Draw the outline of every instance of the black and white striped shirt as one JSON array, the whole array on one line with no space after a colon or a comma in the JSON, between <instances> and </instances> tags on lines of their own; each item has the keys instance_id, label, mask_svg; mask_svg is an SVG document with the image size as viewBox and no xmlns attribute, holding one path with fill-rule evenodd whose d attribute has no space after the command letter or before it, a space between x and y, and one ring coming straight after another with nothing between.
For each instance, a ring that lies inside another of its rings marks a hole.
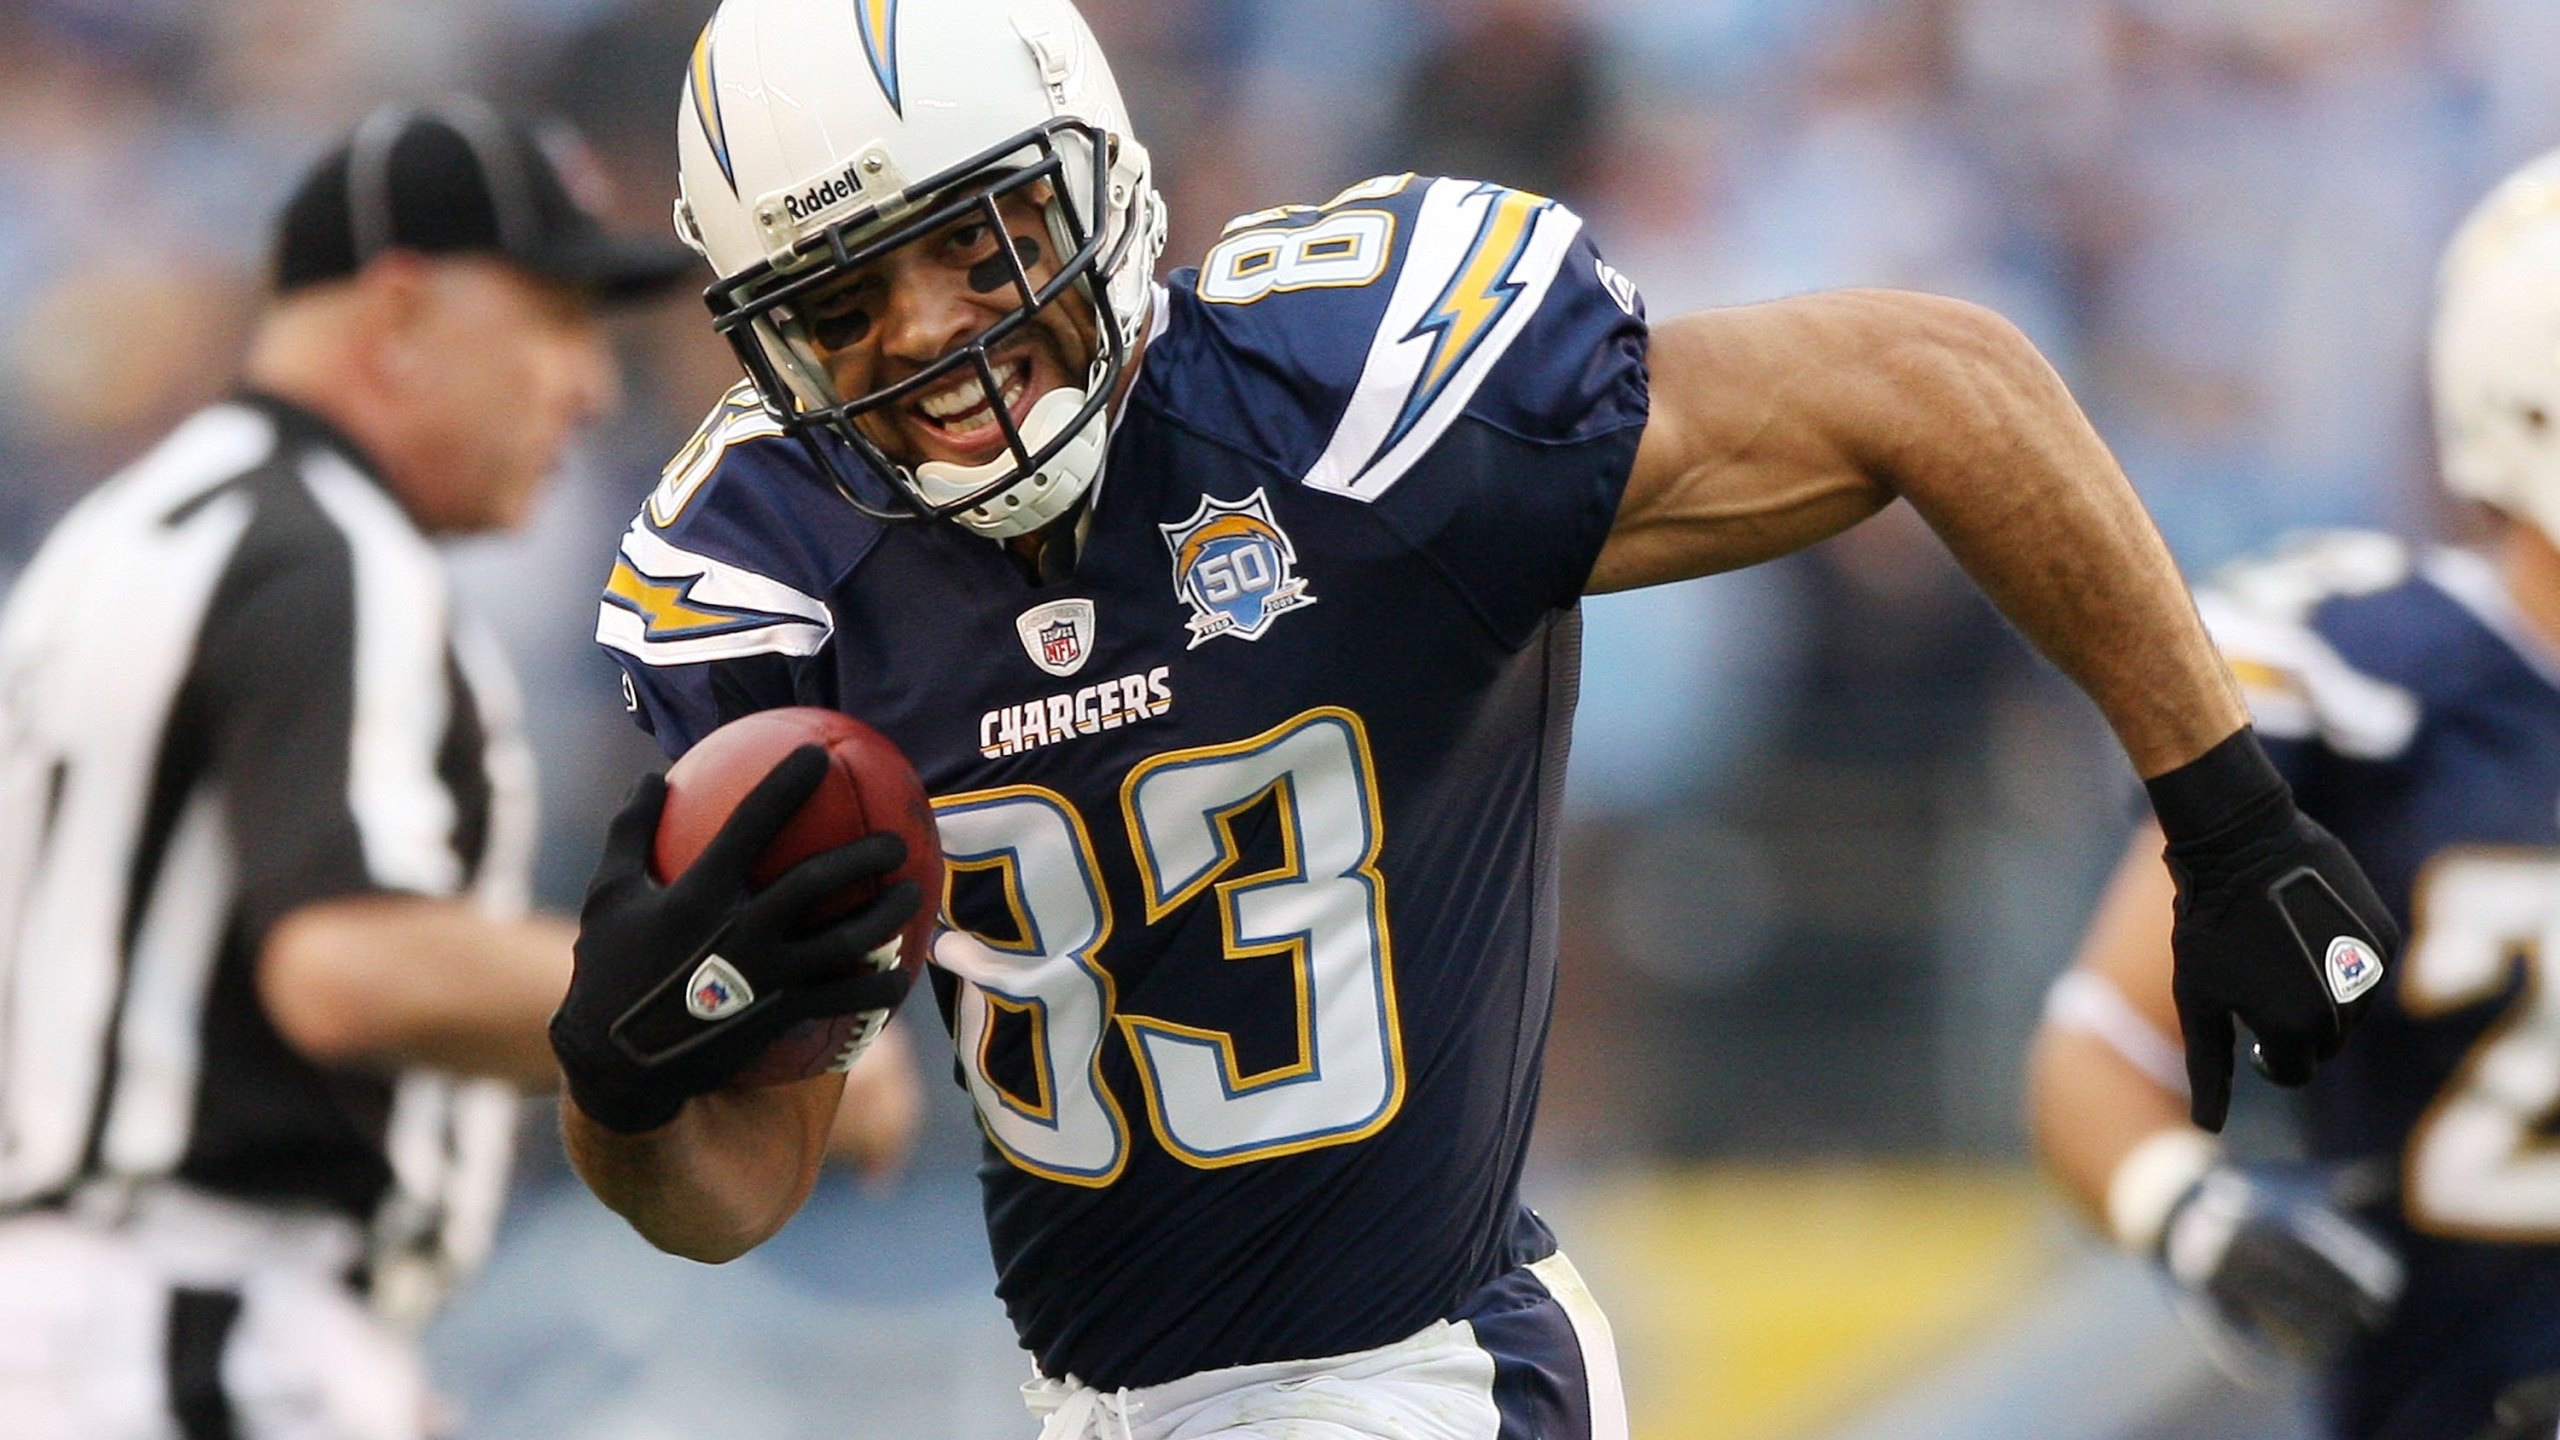
<instances>
[{"instance_id":1,"label":"black and white striped shirt","mask_svg":"<svg viewBox=\"0 0 2560 1440\"><path fill-rule=\"evenodd\" d=\"M87 1187L172 1180L226 1197L340 1212L371 1230L378 1253L427 1257L447 1272L476 1260L494 1227L516 1112L505 1087L425 1072L388 1076L316 1067L280 1039L258 999L254 961L271 926L300 905L367 893L469 896L499 915L526 905L533 834L531 763L516 729L516 693L495 647L455 619L442 561L351 445L310 413L259 396L203 410L75 508L49 538L0 609L0 1210L53 1203Z\"/></svg>"}]
</instances>

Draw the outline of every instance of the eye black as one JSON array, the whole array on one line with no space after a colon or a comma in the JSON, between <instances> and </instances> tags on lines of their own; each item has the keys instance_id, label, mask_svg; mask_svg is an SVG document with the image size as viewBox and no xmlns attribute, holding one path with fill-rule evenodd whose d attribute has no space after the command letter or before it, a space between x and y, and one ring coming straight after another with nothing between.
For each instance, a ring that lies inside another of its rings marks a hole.
<instances>
[{"instance_id":1,"label":"eye black","mask_svg":"<svg viewBox=\"0 0 2560 1440\"><path fill-rule=\"evenodd\" d=\"M809 333L818 345L830 351L847 349L864 338L871 327L871 318L866 310L851 307L813 315L809 318Z\"/></svg>"},{"instance_id":2,"label":"eye black","mask_svg":"<svg viewBox=\"0 0 2560 1440\"><path fill-rule=\"evenodd\" d=\"M1000 252L972 266L968 277L971 288L979 293L990 293L1013 284L1013 267ZM1025 270L1039 263L1043 253L1037 240L1026 235L1013 238L1013 245Z\"/></svg>"}]
</instances>

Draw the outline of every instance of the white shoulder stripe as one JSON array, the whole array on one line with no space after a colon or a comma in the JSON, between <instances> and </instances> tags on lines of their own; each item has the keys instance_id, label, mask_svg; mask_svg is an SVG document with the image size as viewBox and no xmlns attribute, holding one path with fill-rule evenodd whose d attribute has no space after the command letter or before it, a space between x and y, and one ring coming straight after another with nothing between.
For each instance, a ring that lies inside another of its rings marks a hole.
<instances>
[{"instance_id":1,"label":"white shoulder stripe","mask_svg":"<svg viewBox=\"0 0 2560 1440\"><path fill-rule=\"evenodd\" d=\"M1428 189L1408 246L1408 253L1351 402L1327 449L1303 478L1308 485L1374 503L1442 437L1540 306L1583 222L1565 207L1532 195L1468 181L1442 179Z\"/></svg>"},{"instance_id":2,"label":"white shoulder stripe","mask_svg":"<svg viewBox=\"0 0 2560 1440\"><path fill-rule=\"evenodd\" d=\"M639 521L626 534L600 610L596 637L601 644L657 667L768 654L802 657L817 652L833 634L833 616L823 601L755 572L677 547Z\"/></svg>"},{"instance_id":3,"label":"white shoulder stripe","mask_svg":"<svg viewBox=\"0 0 2560 1440\"><path fill-rule=\"evenodd\" d=\"M198 412L110 484L125 494L124 503L165 512L236 478L266 461L277 446L275 425L265 414L238 404L224 404Z\"/></svg>"},{"instance_id":4,"label":"white shoulder stripe","mask_svg":"<svg viewBox=\"0 0 2560 1440\"><path fill-rule=\"evenodd\" d=\"M2411 691L2358 672L2310 627L2265 616L2213 591L2197 596L2200 614L2242 684L2256 727L2273 738L2320 739L2343 757L2370 760L2388 759L2402 753L2416 736L2422 705Z\"/></svg>"},{"instance_id":5,"label":"white shoulder stripe","mask_svg":"<svg viewBox=\"0 0 2560 1440\"><path fill-rule=\"evenodd\" d=\"M369 874L382 885L437 896L452 896L460 887L463 866L452 845L458 811L438 771L438 755L452 714L444 666L450 642L450 593L439 558L384 491L335 454L319 454L302 469L303 484L347 539L352 559L355 595L353 721L348 762L348 802L359 831Z\"/></svg>"}]
</instances>

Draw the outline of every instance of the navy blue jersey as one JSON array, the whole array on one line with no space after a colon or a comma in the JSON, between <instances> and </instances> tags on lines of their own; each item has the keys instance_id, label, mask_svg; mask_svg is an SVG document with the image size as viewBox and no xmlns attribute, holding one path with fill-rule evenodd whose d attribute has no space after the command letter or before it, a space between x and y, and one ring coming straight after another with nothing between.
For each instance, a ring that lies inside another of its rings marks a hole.
<instances>
[{"instance_id":1,"label":"navy blue jersey","mask_svg":"<svg viewBox=\"0 0 2560 1440\"><path fill-rule=\"evenodd\" d=\"M2308 813L2330 827L2357 856L2409 939L2360 1029L2305 1094L2312 1154L2395 1177L2366 1215L2396 1241L2408 1264L2408 1288L2390 1328L2343 1359L2330 1383L2336 1433L2360 1439L2467 1436L2487 1427L2494 1393L2519 1376L2560 1367L2560 1157L2549 1150L2549 1128L2560 1109L2560 993L2533 979L2538 956L2560 956L2560 654L2525 631L2490 564L2466 552L2418 553L2383 535L2319 536L2269 564L2237 572L2204 602L2207 616L2248 692L2257 724Z\"/></svg>"},{"instance_id":2,"label":"navy blue jersey","mask_svg":"<svg viewBox=\"0 0 2560 1440\"><path fill-rule=\"evenodd\" d=\"M1476 182L1396 177L1236 221L1202 264L1166 287L1070 579L1040 586L998 545L945 524L878 525L848 506L742 390L716 413L625 537L599 631L628 673L636 712L672 755L735 715L795 703L841 707L898 741L933 792L951 874L934 977L988 1144L983 1193L1003 1302L1043 1370L1107 1387L1156 1383L1203 1368L1340 1353L1405 1337L1553 1242L1516 1199L1553 987L1557 809L1576 675L1576 598L1611 524L1647 409L1641 307L1561 205Z\"/></svg>"}]
</instances>

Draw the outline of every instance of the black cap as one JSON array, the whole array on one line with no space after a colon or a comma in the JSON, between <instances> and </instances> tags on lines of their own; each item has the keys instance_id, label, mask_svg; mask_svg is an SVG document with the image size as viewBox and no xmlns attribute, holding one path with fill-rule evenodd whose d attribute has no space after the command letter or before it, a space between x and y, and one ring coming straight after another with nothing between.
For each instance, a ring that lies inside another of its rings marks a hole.
<instances>
[{"instance_id":1,"label":"black cap","mask_svg":"<svg viewBox=\"0 0 2560 1440\"><path fill-rule=\"evenodd\" d=\"M352 274L385 251L406 250L428 254L484 253L504 258L541 277L592 292L604 300L634 299L662 291L683 278L697 262L694 254L674 242L615 235L576 198L553 151L575 164L578 140L562 126L541 133L476 99L458 96L432 105L384 107L365 119L347 140L314 163L286 204L278 221L272 273L277 294Z\"/></svg>"}]
</instances>

